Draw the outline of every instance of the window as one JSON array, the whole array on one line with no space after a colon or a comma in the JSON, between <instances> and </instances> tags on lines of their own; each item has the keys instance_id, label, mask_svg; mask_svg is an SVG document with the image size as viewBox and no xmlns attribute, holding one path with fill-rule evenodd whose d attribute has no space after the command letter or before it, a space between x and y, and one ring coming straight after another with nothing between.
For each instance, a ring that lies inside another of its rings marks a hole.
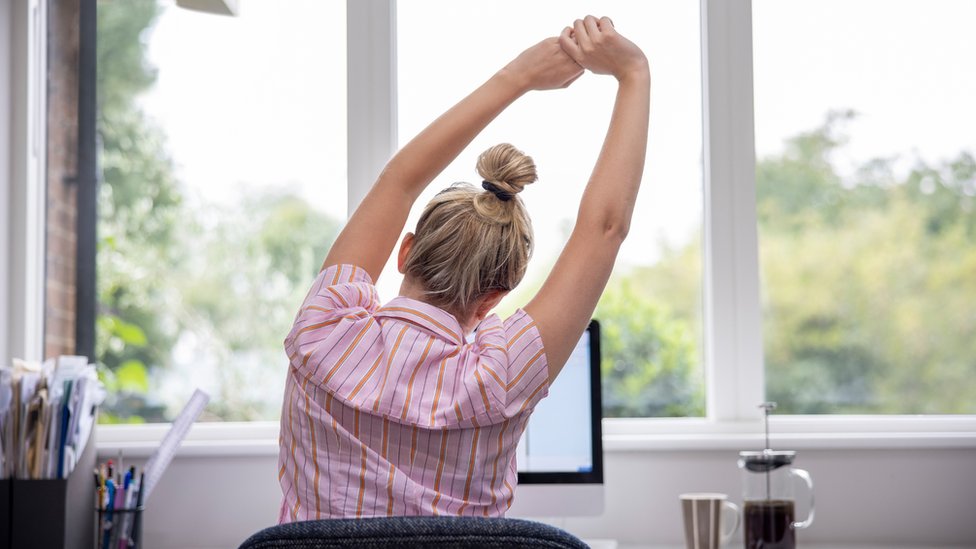
<instances>
[{"instance_id":1,"label":"window","mask_svg":"<svg viewBox=\"0 0 976 549\"><path fill-rule=\"evenodd\" d=\"M614 19L618 28L648 53L653 75L652 126L644 181L630 234L620 254L615 271L597 311L603 334L605 416L616 417L702 416L705 412L701 304L702 194L701 148L702 144L699 4L675 0L653 3L618 1L600 3L599 10ZM496 143L510 142L534 158L541 179L522 193L535 226L536 249L524 281L498 308L502 316L525 304L541 285L570 233L581 195L603 142L616 90L613 79L589 75L565 90L529 93L501 115L443 173L419 201L407 229L412 228L423 205L438 191L456 181L474 182L476 155ZM402 145L525 48L560 31L593 8L582 2L497 2L474 4L442 0L434 2L400 2L397 7L398 137ZM391 264L380 287L381 299L396 294L400 278ZM429 32L433 21L438 32Z\"/></svg>"},{"instance_id":2,"label":"window","mask_svg":"<svg viewBox=\"0 0 976 549\"><path fill-rule=\"evenodd\" d=\"M753 432L763 397L774 398L788 414L835 413L835 417L780 418L791 432L864 430L889 433L918 432L924 445L934 430L968 438L974 416L906 418L891 414L972 414L972 365L975 349L960 336L973 332L973 221L975 143L962 130L973 117L973 75L957 68L971 65L973 13L967 3L926 4L926 20L908 24L908 3L890 4L892 24L879 25L866 10L878 5L670 0L661 2L610 2L599 7L649 53L654 79L649 157L635 225L598 315L624 344L608 351L608 416L693 416L686 421L609 420L609 449L654 443L647 434L698 433L708 439L687 444L725 444L715 434ZM279 342L310 275L294 283L287 273L314 272L349 203L356 204L391 151L525 47L593 8L576 4L409 2L247 2L236 19L182 11L172 3L99 2L99 79L103 182L101 199L99 350L115 395L108 412L112 421L161 421L194 385L205 386L216 398L211 419L272 419L277 415L283 366ZM474 180L474 157L487 145L509 140L536 158L542 179L524 194L535 219L539 247L523 291L530 294L563 241L610 115L612 82L591 76L560 92L530 94L495 122L420 200L455 180ZM283 194L291 207L279 221L292 228L301 219L325 235L279 230L260 232L268 217L246 215L247 207L271 208ZM683 358L676 378L648 357L664 333ZM568 141L563 113L583 104L575 113L592 132ZM246 314L215 295L252 296L257 283L262 291ZM438 35L458 49L432 43L423 32L436 18ZM398 276L383 276L380 297L395 295ZM172 241L156 250L143 244L159 233ZM808 34L796 21L817 21L821 34ZM155 429L115 429L116 440ZM647 314L612 314L622 302ZM515 293L501 308L510 310L527 299ZM243 340L252 333L274 334L274 341ZM192 75L181 87L169 79L174 72ZM261 156L279 160L273 169L257 165ZM879 413L877 421L838 414ZM309 254L274 256L268 253L301 249ZM888 353L891 344L916 361ZM289 265L292 271L273 273L269 266ZM251 332L255 317L262 319L262 332ZM905 229L892 241L890 224ZM346 104L344 77L352 90Z\"/></svg>"},{"instance_id":3,"label":"window","mask_svg":"<svg viewBox=\"0 0 976 549\"><path fill-rule=\"evenodd\" d=\"M162 2L98 2L98 79L102 182L99 201L97 356L111 396L100 418L110 422L160 422L173 417L196 386L211 393L210 419L231 420L277 419L287 363L280 343L346 212L345 29L344 2L253 0L243 3L239 15L228 17L187 10Z\"/></svg>"},{"instance_id":4,"label":"window","mask_svg":"<svg viewBox=\"0 0 976 549\"><path fill-rule=\"evenodd\" d=\"M767 393L787 413L973 414L976 410L976 338L976 159L976 140L971 129L976 116L976 75L965 68L976 62L976 38L970 30L976 22L976 6L962 2L826 2L754 0L754 32L757 207L763 289L763 326Z\"/></svg>"}]
</instances>

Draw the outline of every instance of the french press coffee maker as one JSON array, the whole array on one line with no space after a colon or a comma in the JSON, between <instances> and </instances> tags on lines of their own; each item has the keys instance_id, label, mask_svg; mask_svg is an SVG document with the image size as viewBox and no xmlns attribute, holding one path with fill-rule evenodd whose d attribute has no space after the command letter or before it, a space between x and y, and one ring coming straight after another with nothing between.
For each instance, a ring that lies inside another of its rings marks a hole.
<instances>
[{"instance_id":1,"label":"french press coffee maker","mask_svg":"<svg viewBox=\"0 0 976 549\"><path fill-rule=\"evenodd\" d=\"M769 443L768 419L771 410L775 408L775 402L763 403L766 439L765 449L761 451L740 451L738 464L743 476L743 526L746 549L794 549L796 545L796 530L810 527L814 518L814 501L812 479L807 471L791 467L796 455L795 451L771 450ZM797 479L803 480L809 493L809 514L804 521L795 521L794 487Z\"/></svg>"}]
</instances>

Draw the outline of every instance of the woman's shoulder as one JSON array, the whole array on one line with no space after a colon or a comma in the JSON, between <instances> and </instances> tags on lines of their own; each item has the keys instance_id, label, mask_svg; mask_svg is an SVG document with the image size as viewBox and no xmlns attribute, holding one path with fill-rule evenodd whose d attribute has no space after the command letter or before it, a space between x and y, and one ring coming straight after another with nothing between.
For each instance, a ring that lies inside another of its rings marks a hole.
<instances>
[{"instance_id":1,"label":"woman's shoulder","mask_svg":"<svg viewBox=\"0 0 976 549\"><path fill-rule=\"evenodd\" d=\"M325 267L318 273L308 290L295 321L296 326L301 323L302 319L310 315L320 322L329 318L319 318L324 315L328 317L337 315L344 316L354 312L363 315L371 315L379 307L379 297L369 274L359 266L347 264L338 264ZM305 318L306 322L312 318Z\"/></svg>"},{"instance_id":2,"label":"woman's shoulder","mask_svg":"<svg viewBox=\"0 0 976 549\"><path fill-rule=\"evenodd\" d=\"M374 283L368 272L363 268L357 265L340 263L332 265L324 265L316 278L319 286L332 286L347 283L365 283L373 286Z\"/></svg>"},{"instance_id":3,"label":"woman's shoulder","mask_svg":"<svg viewBox=\"0 0 976 549\"><path fill-rule=\"evenodd\" d=\"M532 317L521 308L503 320L495 315L487 316L478 331L473 346L479 356L474 370L478 388L486 389L486 398L496 405L496 419L510 418L533 409L536 403L548 393L548 363L541 337Z\"/></svg>"},{"instance_id":4,"label":"woman's shoulder","mask_svg":"<svg viewBox=\"0 0 976 549\"><path fill-rule=\"evenodd\" d=\"M496 315L487 316L479 327L472 346L482 354L489 355L498 364L510 368L541 360L545 363L545 351L541 336L534 320L526 311L519 309L503 320Z\"/></svg>"}]
</instances>

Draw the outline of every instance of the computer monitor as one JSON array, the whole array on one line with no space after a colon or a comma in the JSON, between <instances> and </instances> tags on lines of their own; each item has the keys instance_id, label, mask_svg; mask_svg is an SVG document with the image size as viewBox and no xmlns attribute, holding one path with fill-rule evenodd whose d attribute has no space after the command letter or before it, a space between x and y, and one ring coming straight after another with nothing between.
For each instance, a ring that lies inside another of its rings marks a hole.
<instances>
[{"instance_id":1,"label":"computer monitor","mask_svg":"<svg viewBox=\"0 0 976 549\"><path fill-rule=\"evenodd\" d=\"M592 320L563 369L550 388L548 396L539 403L530 418L517 450L518 484L509 516L540 517L588 516L603 514L603 495L602 410L600 376L600 337L599 322Z\"/></svg>"}]
</instances>

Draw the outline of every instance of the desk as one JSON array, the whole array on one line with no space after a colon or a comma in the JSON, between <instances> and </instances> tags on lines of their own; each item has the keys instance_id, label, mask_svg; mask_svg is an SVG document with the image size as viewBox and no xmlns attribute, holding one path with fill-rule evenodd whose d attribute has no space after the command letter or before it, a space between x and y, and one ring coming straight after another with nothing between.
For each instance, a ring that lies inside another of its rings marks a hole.
<instances>
[{"instance_id":1,"label":"desk","mask_svg":"<svg viewBox=\"0 0 976 549\"><path fill-rule=\"evenodd\" d=\"M797 549L972 549L976 548L976 542L971 545L950 545L930 546L908 545L874 544L846 544L842 543L830 544L814 544L798 543ZM664 544L653 544L647 545L622 543L616 545L616 549L686 549L684 545ZM724 549L743 549L743 543L738 540L722 547ZM608 545L593 545L593 549L611 549Z\"/></svg>"}]
</instances>

